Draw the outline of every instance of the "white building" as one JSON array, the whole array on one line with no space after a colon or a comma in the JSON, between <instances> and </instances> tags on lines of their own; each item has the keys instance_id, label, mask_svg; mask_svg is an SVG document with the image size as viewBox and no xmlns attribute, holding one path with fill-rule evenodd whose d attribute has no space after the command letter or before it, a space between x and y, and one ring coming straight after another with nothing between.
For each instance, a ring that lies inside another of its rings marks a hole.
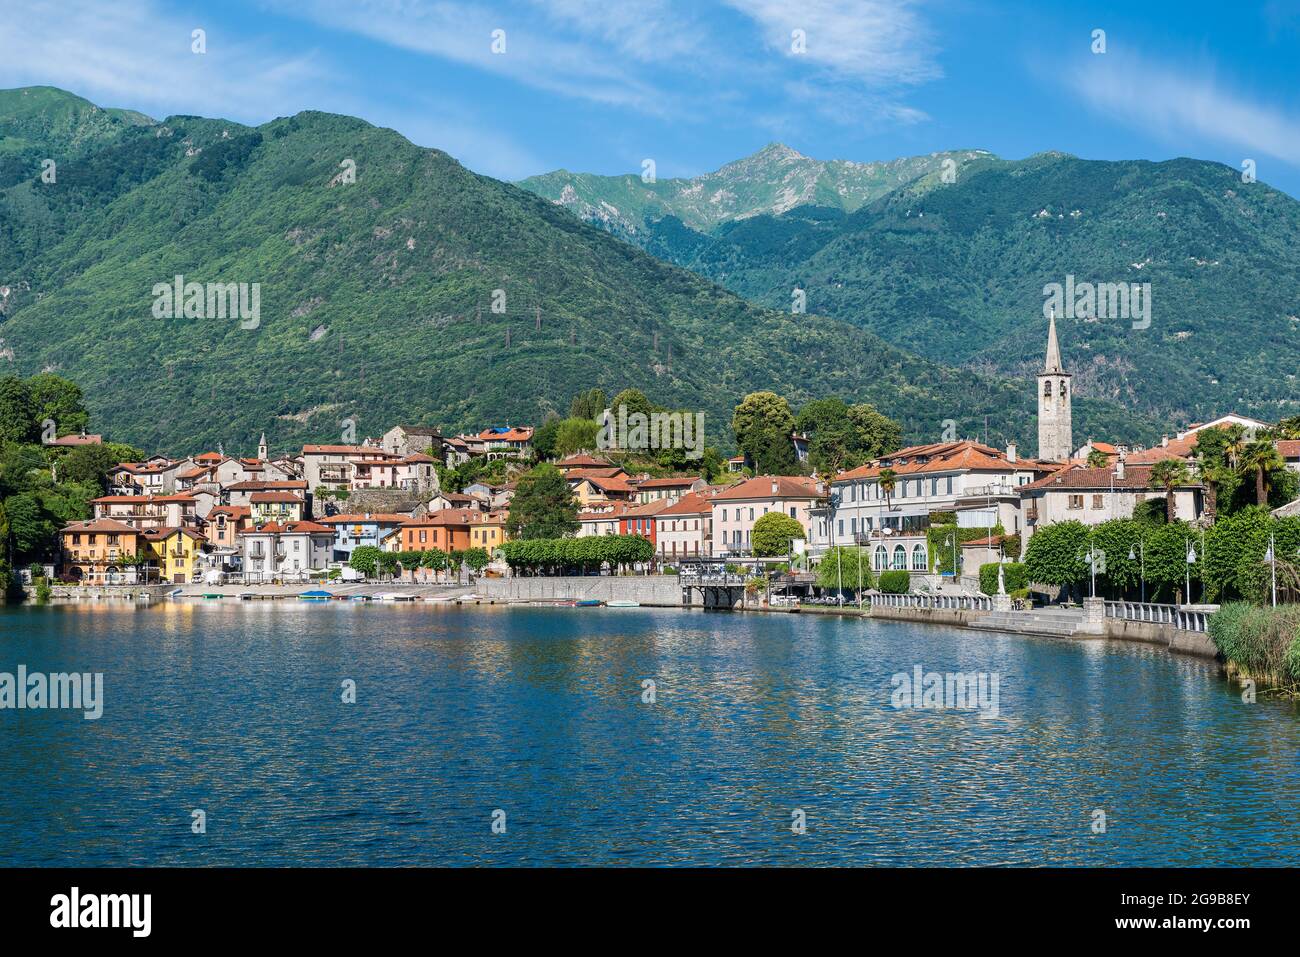
<instances>
[{"instance_id":1,"label":"white building","mask_svg":"<svg viewBox=\"0 0 1300 957\"><path fill-rule=\"evenodd\" d=\"M333 528L307 521L280 523L271 522L239 533L241 560L245 583L279 580L306 581L312 571L320 572L326 570L333 556L335 533Z\"/></svg>"}]
</instances>

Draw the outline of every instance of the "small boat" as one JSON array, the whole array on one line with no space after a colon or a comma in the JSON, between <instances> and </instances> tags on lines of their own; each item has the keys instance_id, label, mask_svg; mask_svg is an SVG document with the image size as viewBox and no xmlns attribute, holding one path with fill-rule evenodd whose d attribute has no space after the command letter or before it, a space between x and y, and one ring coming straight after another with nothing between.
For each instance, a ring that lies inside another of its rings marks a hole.
<instances>
[{"instance_id":1,"label":"small boat","mask_svg":"<svg viewBox=\"0 0 1300 957\"><path fill-rule=\"evenodd\" d=\"M586 599L582 600L578 600L574 602L575 607L597 607L604 604L603 600L595 599Z\"/></svg>"},{"instance_id":2,"label":"small boat","mask_svg":"<svg viewBox=\"0 0 1300 957\"><path fill-rule=\"evenodd\" d=\"M625 608L640 607L640 602L629 600L612 600L605 603L606 607L615 608Z\"/></svg>"},{"instance_id":3,"label":"small boat","mask_svg":"<svg viewBox=\"0 0 1300 957\"><path fill-rule=\"evenodd\" d=\"M299 599L305 601L328 601L333 597L330 592L322 590L312 590L299 594Z\"/></svg>"},{"instance_id":4,"label":"small boat","mask_svg":"<svg viewBox=\"0 0 1300 957\"><path fill-rule=\"evenodd\" d=\"M411 594L399 592L385 592L374 595L374 600L384 602L392 602L411 601L415 600L415 596Z\"/></svg>"},{"instance_id":5,"label":"small boat","mask_svg":"<svg viewBox=\"0 0 1300 957\"><path fill-rule=\"evenodd\" d=\"M205 599L220 599L226 596L221 593L204 593L202 597Z\"/></svg>"},{"instance_id":6,"label":"small boat","mask_svg":"<svg viewBox=\"0 0 1300 957\"><path fill-rule=\"evenodd\" d=\"M481 596L473 593L467 593L458 597L457 601L475 601L479 600Z\"/></svg>"},{"instance_id":7,"label":"small boat","mask_svg":"<svg viewBox=\"0 0 1300 957\"><path fill-rule=\"evenodd\" d=\"M254 600L259 597L257 593L251 592L243 592L238 595L240 600Z\"/></svg>"},{"instance_id":8,"label":"small boat","mask_svg":"<svg viewBox=\"0 0 1300 957\"><path fill-rule=\"evenodd\" d=\"M372 600L371 596L366 594L357 594L349 596L340 596L345 600L356 602L367 602Z\"/></svg>"}]
</instances>

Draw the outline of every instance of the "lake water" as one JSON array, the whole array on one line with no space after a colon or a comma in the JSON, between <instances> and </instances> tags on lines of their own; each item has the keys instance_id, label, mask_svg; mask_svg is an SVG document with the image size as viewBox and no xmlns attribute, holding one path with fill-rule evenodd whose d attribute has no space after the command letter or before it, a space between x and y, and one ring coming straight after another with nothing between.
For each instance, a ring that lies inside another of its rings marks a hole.
<instances>
[{"instance_id":1,"label":"lake water","mask_svg":"<svg viewBox=\"0 0 1300 957\"><path fill-rule=\"evenodd\" d=\"M0 710L0 863L8 865L1049 865L1300 865L1300 717L1289 703L1247 703L1207 664L1138 645L1041 639L818 616L598 609L211 601L132 607L110 604L0 609L0 672L103 672L104 712L93 722L72 711ZM999 712L893 708L891 675L924 671L997 673ZM356 704L341 702L345 679L357 682ZM206 834L191 833L196 808L206 814ZM655 682L654 703L643 701L645 679Z\"/></svg>"}]
</instances>

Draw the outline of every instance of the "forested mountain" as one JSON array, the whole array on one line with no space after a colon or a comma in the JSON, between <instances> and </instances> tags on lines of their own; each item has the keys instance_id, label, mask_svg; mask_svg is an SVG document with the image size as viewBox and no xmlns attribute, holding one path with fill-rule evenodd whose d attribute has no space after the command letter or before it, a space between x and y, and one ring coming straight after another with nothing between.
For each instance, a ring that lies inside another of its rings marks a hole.
<instances>
[{"instance_id":1,"label":"forested mountain","mask_svg":"<svg viewBox=\"0 0 1300 957\"><path fill-rule=\"evenodd\" d=\"M305 440L339 441L343 419L353 419L358 438L400 421L433 423L451 429L537 421L581 389L638 387L661 405L705 410L709 440L728 447L731 409L751 389L774 389L795 403L830 394L875 404L904 424L908 439L938 438L949 419L959 434L983 435L1032 447L1034 405L1032 385L958 370L911 355L844 321L755 307L704 279L636 250L527 191L468 171L449 156L353 118L308 112L253 128L222 120L179 115L160 121L93 108L71 95L43 89L0 92L0 154L24 157L0 185L0 354L18 375L50 370L81 383L93 417L114 439L169 453L250 448L263 430L281 450ZM256 324L229 318L154 318L160 295L177 276L200 284L259 283L260 311ZM1087 431L1154 435L1151 421L1132 422L1115 404L1083 402L1077 414ZM57 162L54 182L41 179L43 158Z\"/></svg>"},{"instance_id":2,"label":"forested mountain","mask_svg":"<svg viewBox=\"0 0 1300 957\"><path fill-rule=\"evenodd\" d=\"M1061 345L1080 395L1111 399L1178 425L1234 410L1274 420L1300 411L1300 203L1261 182L1244 182L1240 172L1216 163L1185 159L1162 162L1099 162L1052 152L1013 162L985 155L962 164L950 184L934 170L852 211L818 202L782 213L736 218L700 229L672 214L654 221L636 239L639 246L670 262L683 265L755 302L788 310L795 288L805 291L808 310L850 321L907 350L990 374L1030 375L1041 362L1044 288L1053 283L1151 284L1149 317L1061 316Z\"/></svg>"}]
</instances>

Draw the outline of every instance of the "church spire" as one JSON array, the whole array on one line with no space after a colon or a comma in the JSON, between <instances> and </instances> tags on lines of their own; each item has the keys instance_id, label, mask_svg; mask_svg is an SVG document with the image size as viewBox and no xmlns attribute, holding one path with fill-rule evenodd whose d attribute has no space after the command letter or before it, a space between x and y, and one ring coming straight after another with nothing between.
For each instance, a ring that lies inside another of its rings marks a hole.
<instances>
[{"instance_id":1,"label":"church spire","mask_svg":"<svg viewBox=\"0 0 1300 957\"><path fill-rule=\"evenodd\" d=\"M1049 324L1049 332L1044 372L1051 373L1062 373L1062 369L1060 353L1055 323L1054 305L1050 311Z\"/></svg>"}]
</instances>

